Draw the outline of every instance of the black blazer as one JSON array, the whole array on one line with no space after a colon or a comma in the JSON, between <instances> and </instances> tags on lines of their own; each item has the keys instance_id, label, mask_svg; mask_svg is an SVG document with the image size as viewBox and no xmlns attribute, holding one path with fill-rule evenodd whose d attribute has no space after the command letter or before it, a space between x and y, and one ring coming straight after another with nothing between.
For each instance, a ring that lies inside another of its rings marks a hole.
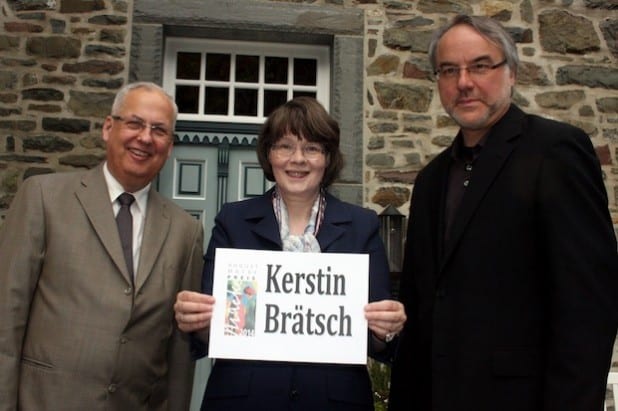
<instances>
[{"instance_id":1,"label":"black blazer","mask_svg":"<svg viewBox=\"0 0 618 411\"><path fill-rule=\"evenodd\" d=\"M215 361L206 389L202 409L210 411L257 411L286 411L290 409L305 411L328 410L373 410L372 390L367 368L363 365L313 364L285 362L220 360ZM379 235L379 223L376 212L343 202L327 194L323 222L317 237L322 252L343 253L367 253L370 257L370 268L369 301L391 298L389 268L383 244ZM215 220L215 225L205 257L205 264L202 287L205 293L212 294L214 250L219 247L270 250L282 250L279 230L272 204L272 189L262 196L244 201L225 204Z\"/></svg>"},{"instance_id":2,"label":"black blazer","mask_svg":"<svg viewBox=\"0 0 618 411\"><path fill-rule=\"evenodd\" d=\"M587 411L602 410L607 375L618 324L618 259L616 243L599 163L589 138L583 131L569 125L526 114L512 105L508 112L492 129L472 172L471 181L454 221L449 244L443 244L444 200L450 160L450 148L441 153L419 173L413 192L400 292L408 317L392 372L390 411L408 410L463 411L520 411L553 410Z\"/></svg>"}]
</instances>

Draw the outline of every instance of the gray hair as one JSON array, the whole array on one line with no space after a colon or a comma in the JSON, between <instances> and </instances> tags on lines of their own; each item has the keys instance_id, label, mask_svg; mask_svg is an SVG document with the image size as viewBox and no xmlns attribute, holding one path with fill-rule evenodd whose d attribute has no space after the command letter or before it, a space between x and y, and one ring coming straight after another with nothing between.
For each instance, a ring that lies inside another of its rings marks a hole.
<instances>
[{"instance_id":1,"label":"gray hair","mask_svg":"<svg viewBox=\"0 0 618 411\"><path fill-rule=\"evenodd\" d=\"M113 102L111 110L112 115L118 114L124 103L126 97L129 92L136 89L143 88L149 91L156 91L167 97L173 108L172 129L174 131L177 116L178 114L178 107L173 97L168 94L162 87L152 82L141 81L127 84L118 91Z\"/></svg>"},{"instance_id":2,"label":"gray hair","mask_svg":"<svg viewBox=\"0 0 618 411\"><path fill-rule=\"evenodd\" d=\"M500 23L488 17L480 16L473 16L460 14L456 16L449 22L435 31L430 42L428 53L430 63L434 72L437 68L436 53L438 44L443 35L452 28L458 25L466 25L470 26L489 41L499 47L504 54L509 68L516 76L519 64L519 58L517 48L512 37L504 28Z\"/></svg>"}]
</instances>

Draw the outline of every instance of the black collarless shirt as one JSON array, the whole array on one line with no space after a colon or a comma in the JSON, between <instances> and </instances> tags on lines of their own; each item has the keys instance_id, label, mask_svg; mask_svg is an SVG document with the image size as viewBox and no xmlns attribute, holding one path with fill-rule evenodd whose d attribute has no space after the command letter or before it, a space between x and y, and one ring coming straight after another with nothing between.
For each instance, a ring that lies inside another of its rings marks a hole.
<instances>
[{"instance_id":1,"label":"black collarless shirt","mask_svg":"<svg viewBox=\"0 0 618 411\"><path fill-rule=\"evenodd\" d=\"M451 151L451 160L449 168L449 172L446 195L445 210L444 240L445 244L449 241L451 228L457 212L465 193L466 189L470 184L475 164L479 157L485 141L485 137L472 147L466 147L463 143L463 138L460 133L456 138Z\"/></svg>"}]
</instances>

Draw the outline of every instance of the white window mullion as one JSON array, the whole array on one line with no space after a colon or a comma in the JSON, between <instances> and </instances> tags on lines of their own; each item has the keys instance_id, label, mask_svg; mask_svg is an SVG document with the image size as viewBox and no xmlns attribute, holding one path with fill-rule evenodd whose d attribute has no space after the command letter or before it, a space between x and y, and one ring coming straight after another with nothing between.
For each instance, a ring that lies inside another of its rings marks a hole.
<instances>
[{"instance_id":1,"label":"white window mullion","mask_svg":"<svg viewBox=\"0 0 618 411\"><path fill-rule=\"evenodd\" d=\"M258 85L258 105L257 110L258 116L264 116L264 100L265 78L265 56L260 54L259 58L259 62Z\"/></svg>"},{"instance_id":2,"label":"white window mullion","mask_svg":"<svg viewBox=\"0 0 618 411\"><path fill-rule=\"evenodd\" d=\"M205 101L206 85L205 81L206 75L206 53L201 51L201 55L200 80L199 94L198 105L199 103L198 113L203 116L205 112Z\"/></svg>"},{"instance_id":3,"label":"white window mullion","mask_svg":"<svg viewBox=\"0 0 618 411\"><path fill-rule=\"evenodd\" d=\"M235 82L236 75L235 77L236 69L235 71L236 65L236 54L230 52L230 67L228 93L228 99L229 103L228 108L228 116L234 117L235 93L235 87L236 81Z\"/></svg>"}]
</instances>

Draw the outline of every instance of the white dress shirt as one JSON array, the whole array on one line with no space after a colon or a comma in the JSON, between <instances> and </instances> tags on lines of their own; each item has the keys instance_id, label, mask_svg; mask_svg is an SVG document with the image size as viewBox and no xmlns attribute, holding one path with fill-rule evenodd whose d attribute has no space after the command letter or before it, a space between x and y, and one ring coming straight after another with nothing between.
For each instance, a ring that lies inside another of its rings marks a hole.
<instances>
[{"instance_id":1,"label":"white dress shirt","mask_svg":"<svg viewBox=\"0 0 618 411\"><path fill-rule=\"evenodd\" d=\"M139 258L143 236L144 224L147 209L148 195L151 186L150 182L147 186L135 192L129 193L134 196L135 200L131 205L130 210L132 215L133 227L132 233L133 235L133 267L134 276L137 276L139 264ZM109 193L110 201L112 204L114 216L116 216L120 209L120 205L116 198L125 191L122 186L112 175L105 162L103 170Z\"/></svg>"}]
</instances>

